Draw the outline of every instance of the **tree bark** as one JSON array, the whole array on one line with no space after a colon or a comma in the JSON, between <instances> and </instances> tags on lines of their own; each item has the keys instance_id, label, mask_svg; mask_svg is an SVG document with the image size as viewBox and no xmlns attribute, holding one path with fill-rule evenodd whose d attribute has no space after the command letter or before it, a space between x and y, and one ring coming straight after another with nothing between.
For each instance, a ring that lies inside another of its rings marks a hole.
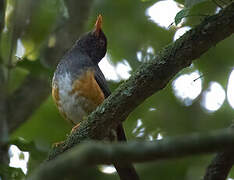
<instances>
[{"instance_id":1,"label":"tree bark","mask_svg":"<svg viewBox=\"0 0 234 180\"><path fill-rule=\"evenodd\" d=\"M233 34L234 30L234 3L231 3L228 7L224 9L217 14L207 18L200 24L186 33L176 41L166 47L160 52L156 56L153 60L142 64L130 78L126 82L122 84L104 101L102 105L97 108L93 113L89 115L86 121L81 122L79 127L71 134L68 137L60 146L54 148L49 155L49 159L52 159L63 152L71 148L82 141L92 139L99 140L103 139L109 135L112 129L115 129L120 122L124 121L131 111L132 111L147 98L156 92L164 88L177 72L191 65L192 61L204 54L208 49L214 46L219 42Z\"/></svg>"}]
</instances>

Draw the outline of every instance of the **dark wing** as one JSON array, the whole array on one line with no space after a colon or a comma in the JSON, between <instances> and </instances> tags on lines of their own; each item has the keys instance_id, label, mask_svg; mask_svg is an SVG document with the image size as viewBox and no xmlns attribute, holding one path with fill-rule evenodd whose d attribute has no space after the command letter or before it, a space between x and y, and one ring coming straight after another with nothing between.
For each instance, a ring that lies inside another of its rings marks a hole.
<instances>
[{"instance_id":1,"label":"dark wing","mask_svg":"<svg viewBox=\"0 0 234 180\"><path fill-rule=\"evenodd\" d=\"M107 98L111 93L110 89L108 87L107 82L102 72L98 66L95 68L95 79L102 90L104 94L105 98Z\"/></svg>"},{"instance_id":2,"label":"dark wing","mask_svg":"<svg viewBox=\"0 0 234 180\"><path fill-rule=\"evenodd\" d=\"M131 179L132 180L139 180L139 177L134 167L131 163L127 163L125 164L114 164L115 167L119 175L121 180ZM107 98L111 93L111 91L109 89L105 78L99 67L97 66L95 69L95 78L98 84L102 90L104 94L105 98ZM126 138L125 133L123 127L121 122L116 129L117 133L117 137L118 141L126 141Z\"/></svg>"}]
</instances>

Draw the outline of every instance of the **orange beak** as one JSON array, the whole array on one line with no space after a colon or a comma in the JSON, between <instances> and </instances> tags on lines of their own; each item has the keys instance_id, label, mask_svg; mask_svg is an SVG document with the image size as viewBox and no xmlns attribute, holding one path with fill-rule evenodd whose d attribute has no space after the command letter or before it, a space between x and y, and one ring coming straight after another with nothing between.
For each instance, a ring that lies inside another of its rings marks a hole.
<instances>
[{"instance_id":1,"label":"orange beak","mask_svg":"<svg viewBox=\"0 0 234 180\"><path fill-rule=\"evenodd\" d=\"M101 32L102 22L102 17L100 14L97 18L95 25L95 27L94 32L96 36L99 36L100 30Z\"/></svg>"}]
</instances>

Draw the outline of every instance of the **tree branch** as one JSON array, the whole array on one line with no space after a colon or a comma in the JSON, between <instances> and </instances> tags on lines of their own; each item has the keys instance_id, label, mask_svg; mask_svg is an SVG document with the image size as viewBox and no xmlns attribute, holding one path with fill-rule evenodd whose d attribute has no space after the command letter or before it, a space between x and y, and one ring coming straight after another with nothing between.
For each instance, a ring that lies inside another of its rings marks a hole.
<instances>
[{"instance_id":1,"label":"tree branch","mask_svg":"<svg viewBox=\"0 0 234 180\"><path fill-rule=\"evenodd\" d=\"M48 158L52 159L61 153L71 148L76 144L88 139L94 139L99 140L109 136L111 129L115 129L119 122L124 121L131 111L144 101L147 98L156 92L164 88L174 75L184 68L189 66L192 62L194 60L199 57L210 48L219 42L231 35L234 31L234 3L232 3L218 14L208 17L199 25L189 31L176 41L165 48L152 60L141 65L133 75L124 83L119 86L109 98L104 101L102 105L97 108L92 114L88 116L87 120L83 121L74 133L70 134L63 144L53 149Z\"/></svg>"},{"instance_id":2,"label":"tree branch","mask_svg":"<svg viewBox=\"0 0 234 180\"><path fill-rule=\"evenodd\" d=\"M9 162L8 151L8 147L7 143L9 139L8 134L8 127L7 118L8 120L7 113L7 87L6 89L7 85L6 78L4 72L4 66L0 65L0 164L5 164L6 166Z\"/></svg>"},{"instance_id":3,"label":"tree branch","mask_svg":"<svg viewBox=\"0 0 234 180\"><path fill-rule=\"evenodd\" d=\"M3 61L1 55L0 57L0 150L1 148L1 144L6 143L7 141L8 132L7 131L7 115L6 111L7 109L6 104L7 106L6 97L6 93L7 95L6 88L6 77L5 72L6 70L3 64L2 63ZM4 25L4 19L5 15L4 11L5 7L5 1L1 1L0 4L0 32L2 32ZM1 163L1 159L0 161Z\"/></svg>"},{"instance_id":4,"label":"tree branch","mask_svg":"<svg viewBox=\"0 0 234 180\"><path fill-rule=\"evenodd\" d=\"M7 104L8 106L7 99L7 81L6 72L7 70L4 65L2 57L0 55L0 163L1 165L5 165L7 166L9 164L8 147L7 143L9 139L8 132L8 124L7 119L8 121L7 110ZM5 14L5 6L6 2L4 0L0 2L0 33L3 30L5 21L4 22ZM1 172L0 175L3 177L1 178L5 178L5 174Z\"/></svg>"},{"instance_id":5,"label":"tree branch","mask_svg":"<svg viewBox=\"0 0 234 180\"><path fill-rule=\"evenodd\" d=\"M0 24L0 32L2 32L2 31L4 27L3 28L4 24L5 10L5 2L6 4L5 0L1 0L3 1L0 1L0 21L1 19Z\"/></svg>"},{"instance_id":6,"label":"tree branch","mask_svg":"<svg viewBox=\"0 0 234 180\"><path fill-rule=\"evenodd\" d=\"M45 76L40 77L36 77L32 74L29 74L26 78L24 82L14 94L10 98L9 105L10 103L9 114L9 131L11 132L13 131L30 117L33 112L46 100L50 94L50 90L49 77ZM66 3L68 9L69 17L64 23L62 27L55 33L56 43L54 47L46 47L44 54L44 59L43 63L47 66L52 67L57 63L67 49L71 47L74 42L84 30L85 22L87 22L88 15L91 8L92 0L83 1L81 0L67 0Z\"/></svg>"},{"instance_id":7,"label":"tree branch","mask_svg":"<svg viewBox=\"0 0 234 180\"><path fill-rule=\"evenodd\" d=\"M182 157L190 155L202 154L207 153L221 151L234 148L234 132L228 131L225 129L221 131L215 131L211 133L203 134L204 135L198 134L188 135L180 137L165 138L161 140L151 141L145 141L122 143L115 143L111 144L94 142L87 142L75 147L69 151L61 155L54 160L43 164L40 168L33 172L29 179L29 180L50 179L62 179L69 174L73 174L80 175L88 166L92 166L100 164L112 164L116 162L121 163L140 162L153 161L165 159Z\"/></svg>"},{"instance_id":8,"label":"tree branch","mask_svg":"<svg viewBox=\"0 0 234 180\"><path fill-rule=\"evenodd\" d=\"M207 168L206 173L204 177L204 180L225 180L227 177L234 163L233 150L227 150L224 152L217 153L217 154L214 158L211 163Z\"/></svg>"},{"instance_id":9,"label":"tree branch","mask_svg":"<svg viewBox=\"0 0 234 180\"><path fill-rule=\"evenodd\" d=\"M50 92L50 86L49 79L47 79L43 76L44 77L37 77L32 75L28 75L24 81L21 86L14 94L9 97L9 109L8 113L9 119L9 131L11 132L16 129L19 125L26 121L29 116L33 113L35 109L37 109L40 105L48 96Z\"/></svg>"},{"instance_id":10,"label":"tree branch","mask_svg":"<svg viewBox=\"0 0 234 180\"><path fill-rule=\"evenodd\" d=\"M222 152L218 152L210 164L207 168L204 178L204 180L225 180L227 177L234 163L233 149L227 149L226 151ZM234 124L232 124L229 129L229 131L234 131Z\"/></svg>"}]
</instances>

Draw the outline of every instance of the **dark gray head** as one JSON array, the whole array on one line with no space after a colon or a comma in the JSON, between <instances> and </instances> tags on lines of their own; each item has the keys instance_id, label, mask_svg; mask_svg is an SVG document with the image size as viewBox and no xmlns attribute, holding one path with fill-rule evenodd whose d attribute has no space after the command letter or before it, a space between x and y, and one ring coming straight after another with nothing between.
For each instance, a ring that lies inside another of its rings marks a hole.
<instances>
[{"instance_id":1,"label":"dark gray head","mask_svg":"<svg viewBox=\"0 0 234 180\"><path fill-rule=\"evenodd\" d=\"M94 63L99 63L100 60L105 56L107 48L107 40L105 36L105 35L101 29L102 21L102 17L103 16L99 15L96 22L94 30L82 36L77 42L75 48L78 48L86 53L91 59Z\"/></svg>"}]
</instances>

